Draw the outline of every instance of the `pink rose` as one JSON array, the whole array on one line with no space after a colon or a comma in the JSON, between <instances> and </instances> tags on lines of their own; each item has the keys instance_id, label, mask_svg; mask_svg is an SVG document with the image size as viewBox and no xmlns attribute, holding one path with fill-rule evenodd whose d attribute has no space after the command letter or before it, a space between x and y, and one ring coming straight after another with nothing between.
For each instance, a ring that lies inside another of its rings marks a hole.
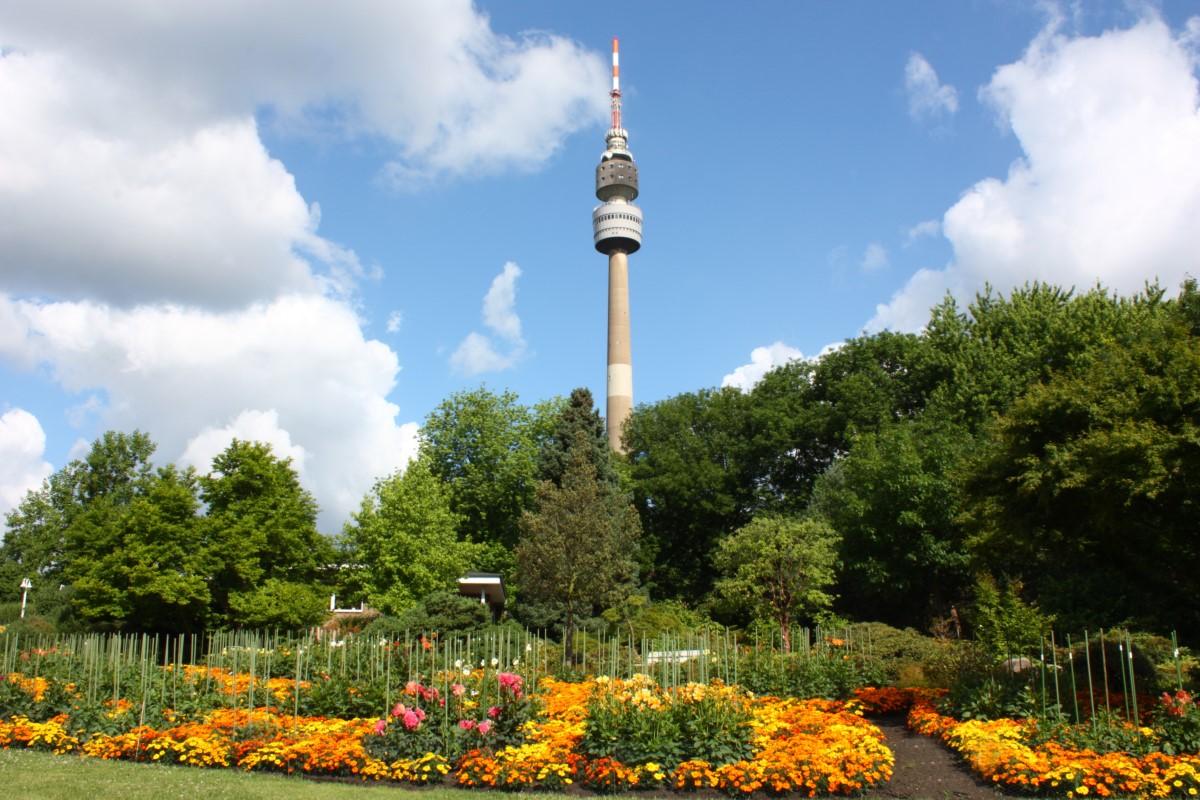
<instances>
[{"instance_id":1,"label":"pink rose","mask_svg":"<svg viewBox=\"0 0 1200 800\"><path fill-rule=\"evenodd\" d=\"M486 735L489 733L493 726L492 722L489 720L485 720L480 722L476 726L481 735Z\"/></svg>"},{"instance_id":2,"label":"pink rose","mask_svg":"<svg viewBox=\"0 0 1200 800\"><path fill-rule=\"evenodd\" d=\"M487 714L491 719L497 719L501 712L501 709L497 706L493 706L488 709Z\"/></svg>"},{"instance_id":3,"label":"pink rose","mask_svg":"<svg viewBox=\"0 0 1200 800\"><path fill-rule=\"evenodd\" d=\"M410 695L415 695L419 693L422 687L418 681L412 680L407 683L405 687L405 692Z\"/></svg>"},{"instance_id":4,"label":"pink rose","mask_svg":"<svg viewBox=\"0 0 1200 800\"><path fill-rule=\"evenodd\" d=\"M412 709L406 710L403 716L403 723L406 729L410 731L416 730L421 725L421 719Z\"/></svg>"},{"instance_id":5,"label":"pink rose","mask_svg":"<svg viewBox=\"0 0 1200 800\"><path fill-rule=\"evenodd\" d=\"M393 708L391 712L391 716L396 717L400 717L406 710L406 706L398 702Z\"/></svg>"},{"instance_id":6,"label":"pink rose","mask_svg":"<svg viewBox=\"0 0 1200 800\"><path fill-rule=\"evenodd\" d=\"M374 733L377 735L381 735L385 732L387 725L386 720L381 719L377 721L374 727Z\"/></svg>"},{"instance_id":7,"label":"pink rose","mask_svg":"<svg viewBox=\"0 0 1200 800\"><path fill-rule=\"evenodd\" d=\"M459 683L454 683L451 687L451 692L454 697L461 697L466 691L466 687Z\"/></svg>"},{"instance_id":8,"label":"pink rose","mask_svg":"<svg viewBox=\"0 0 1200 800\"><path fill-rule=\"evenodd\" d=\"M510 690L514 696L519 698L521 694L523 680L520 675L513 673L501 672L496 675L501 688Z\"/></svg>"},{"instance_id":9,"label":"pink rose","mask_svg":"<svg viewBox=\"0 0 1200 800\"><path fill-rule=\"evenodd\" d=\"M461 729L466 730L471 730L475 728L476 724L474 720L464 719L460 720L458 724Z\"/></svg>"},{"instance_id":10,"label":"pink rose","mask_svg":"<svg viewBox=\"0 0 1200 800\"><path fill-rule=\"evenodd\" d=\"M413 710L420 721L424 721L426 718L426 712L422 709L415 706Z\"/></svg>"}]
</instances>

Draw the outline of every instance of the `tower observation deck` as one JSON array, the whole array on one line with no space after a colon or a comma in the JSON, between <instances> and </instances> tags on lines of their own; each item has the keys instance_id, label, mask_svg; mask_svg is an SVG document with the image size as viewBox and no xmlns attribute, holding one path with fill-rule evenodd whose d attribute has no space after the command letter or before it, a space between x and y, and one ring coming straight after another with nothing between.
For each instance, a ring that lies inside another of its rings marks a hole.
<instances>
[{"instance_id":1,"label":"tower observation deck","mask_svg":"<svg viewBox=\"0 0 1200 800\"><path fill-rule=\"evenodd\" d=\"M614 37L612 56L611 126L605 137L606 148L596 169L595 193L601 204L594 209L592 215L594 247L609 258L607 393L606 423L610 448L623 453L622 432L632 410L633 396L628 283L628 255L641 249L643 214L633 202L639 195L637 166L628 147L628 134L622 126L618 42Z\"/></svg>"}]
</instances>

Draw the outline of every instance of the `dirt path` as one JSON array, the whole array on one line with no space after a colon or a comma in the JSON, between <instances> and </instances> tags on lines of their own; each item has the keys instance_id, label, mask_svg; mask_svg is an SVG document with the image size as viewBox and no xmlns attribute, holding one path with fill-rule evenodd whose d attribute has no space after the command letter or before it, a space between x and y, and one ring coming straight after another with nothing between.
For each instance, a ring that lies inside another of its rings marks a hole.
<instances>
[{"instance_id":1,"label":"dirt path","mask_svg":"<svg viewBox=\"0 0 1200 800\"><path fill-rule=\"evenodd\" d=\"M902 716L873 719L887 737L887 743L895 755L894 775L889 784L867 794L866 798L918 798L922 800L948 800L952 798L968 800L997 800L1006 796L978 779L943 745L929 737L913 733L906 728Z\"/></svg>"}]
</instances>

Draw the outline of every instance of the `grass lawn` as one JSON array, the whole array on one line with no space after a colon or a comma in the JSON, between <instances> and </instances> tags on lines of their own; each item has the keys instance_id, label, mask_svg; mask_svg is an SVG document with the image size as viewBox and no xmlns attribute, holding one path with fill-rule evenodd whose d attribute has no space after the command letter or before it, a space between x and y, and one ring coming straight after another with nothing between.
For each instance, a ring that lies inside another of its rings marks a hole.
<instances>
[{"instance_id":1,"label":"grass lawn","mask_svg":"<svg viewBox=\"0 0 1200 800\"><path fill-rule=\"evenodd\" d=\"M478 800L489 795L478 790L410 788L369 783L358 785L316 782L301 778L259 773L246 773L231 769L216 769L109 761L23 750L0 749L0 795L7 800L96 800L110 797L131 800L142 798L195 798L269 800L342 800L349 798L379 800L383 797L398 797L416 800ZM521 793L522 800L563 800L564 795Z\"/></svg>"}]
</instances>

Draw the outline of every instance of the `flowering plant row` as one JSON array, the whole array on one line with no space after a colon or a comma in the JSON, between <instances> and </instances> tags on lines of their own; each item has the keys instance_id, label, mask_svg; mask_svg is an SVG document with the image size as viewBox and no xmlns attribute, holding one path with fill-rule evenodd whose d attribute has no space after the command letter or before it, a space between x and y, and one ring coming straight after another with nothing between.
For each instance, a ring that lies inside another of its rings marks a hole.
<instances>
[{"instance_id":1,"label":"flowering plant row","mask_svg":"<svg viewBox=\"0 0 1200 800\"><path fill-rule=\"evenodd\" d=\"M1037 720L959 721L940 713L929 697L915 697L908 715L908 726L918 732L936 737L962 756L971 768L986 780L1007 790L1072 798L1093 796L1194 797L1200 795L1200 755L1174 755L1153 751L1138 755L1128 752L1101 752L1051 739L1039 741ZM1155 734L1150 728L1130 726L1130 735L1152 742Z\"/></svg>"},{"instance_id":2,"label":"flowering plant row","mask_svg":"<svg viewBox=\"0 0 1200 800\"><path fill-rule=\"evenodd\" d=\"M864 719L857 707L831 701L755 698L732 687L690 685L666 691L642 676L630 681L594 680L576 684L544 679L535 698L528 697L519 675L492 676L499 691L485 709L463 684L450 684L448 692L428 683L412 682L404 687L404 695L382 720L289 716L271 708L212 710L193 720L159 726L135 725L114 733L81 730L65 713L40 722L18 715L0 721L0 747L29 747L99 758L158 761L199 766L343 776L419 784L452 780L462 787L558 788L577 783L602 793L632 789L716 790L741 795L759 790L803 795L854 794L889 780L894 760L878 729ZM627 755L625 760L582 752L590 706L600 697L626 697L648 709L708 705L710 710L728 701L746 721L747 751L725 758L697 758L691 753L670 762ZM418 743L436 743L435 728L450 732L461 754L431 748L420 753ZM108 712L115 716L132 715L135 709L117 704ZM451 727L450 717L463 716Z\"/></svg>"}]
</instances>

